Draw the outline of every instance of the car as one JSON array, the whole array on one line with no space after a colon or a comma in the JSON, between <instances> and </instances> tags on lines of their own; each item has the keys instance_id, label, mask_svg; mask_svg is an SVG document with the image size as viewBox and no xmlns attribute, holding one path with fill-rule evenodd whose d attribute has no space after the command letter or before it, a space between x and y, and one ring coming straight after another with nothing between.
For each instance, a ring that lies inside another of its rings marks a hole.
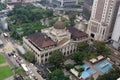
<instances>
[{"instance_id":1,"label":"car","mask_svg":"<svg viewBox=\"0 0 120 80\"><path fill-rule=\"evenodd\" d=\"M32 65L34 64L30 63L31 66L34 66Z\"/></svg>"},{"instance_id":2,"label":"car","mask_svg":"<svg viewBox=\"0 0 120 80\"><path fill-rule=\"evenodd\" d=\"M14 56L14 53L11 53L12 56Z\"/></svg>"},{"instance_id":3,"label":"car","mask_svg":"<svg viewBox=\"0 0 120 80\"><path fill-rule=\"evenodd\" d=\"M39 80L38 79L35 75L34 78L35 80Z\"/></svg>"},{"instance_id":4,"label":"car","mask_svg":"<svg viewBox=\"0 0 120 80\"><path fill-rule=\"evenodd\" d=\"M14 53L15 53L15 50L11 51Z\"/></svg>"},{"instance_id":5,"label":"car","mask_svg":"<svg viewBox=\"0 0 120 80\"><path fill-rule=\"evenodd\" d=\"M21 59L22 58L18 57L18 60L21 61Z\"/></svg>"},{"instance_id":6,"label":"car","mask_svg":"<svg viewBox=\"0 0 120 80\"><path fill-rule=\"evenodd\" d=\"M30 74L32 74L32 71L30 71Z\"/></svg>"},{"instance_id":7,"label":"car","mask_svg":"<svg viewBox=\"0 0 120 80\"><path fill-rule=\"evenodd\" d=\"M9 58L11 55L9 52L8 54Z\"/></svg>"},{"instance_id":8,"label":"car","mask_svg":"<svg viewBox=\"0 0 120 80\"><path fill-rule=\"evenodd\" d=\"M16 55L12 56L15 58L16 58Z\"/></svg>"},{"instance_id":9,"label":"car","mask_svg":"<svg viewBox=\"0 0 120 80\"><path fill-rule=\"evenodd\" d=\"M40 74L43 73L39 70L36 71Z\"/></svg>"}]
</instances>

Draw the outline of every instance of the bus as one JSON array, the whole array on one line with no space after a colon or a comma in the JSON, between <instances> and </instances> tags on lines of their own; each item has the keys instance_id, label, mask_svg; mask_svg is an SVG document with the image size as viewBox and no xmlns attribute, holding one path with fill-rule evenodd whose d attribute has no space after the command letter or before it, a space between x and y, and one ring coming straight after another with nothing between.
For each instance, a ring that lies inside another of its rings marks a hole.
<instances>
[{"instance_id":1,"label":"bus","mask_svg":"<svg viewBox=\"0 0 120 80\"><path fill-rule=\"evenodd\" d=\"M21 64L21 65L25 72L26 71L27 73L28 69L28 67L27 69L26 64Z\"/></svg>"}]
</instances>

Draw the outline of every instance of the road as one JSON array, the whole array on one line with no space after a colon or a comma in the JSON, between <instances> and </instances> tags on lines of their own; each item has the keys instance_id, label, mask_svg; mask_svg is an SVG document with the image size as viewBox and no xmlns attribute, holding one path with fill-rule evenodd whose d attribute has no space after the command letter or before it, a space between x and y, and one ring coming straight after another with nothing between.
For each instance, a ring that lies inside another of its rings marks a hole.
<instances>
[{"instance_id":1,"label":"road","mask_svg":"<svg viewBox=\"0 0 120 80\"><path fill-rule=\"evenodd\" d=\"M15 66L20 66L22 64L26 64L27 68L29 68L29 71L25 73L30 73L28 74L31 79L32 80L43 80L43 77L42 79L41 75L38 74L36 69L34 68L36 67L30 66L30 63L25 60L20 56L19 55L19 54L16 49L17 45L18 46L20 45L18 43L20 42L17 42L12 39L8 36L9 37L4 37L3 34L5 32L0 29L1 34L0 37L0 38L3 42L4 46L2 48L2 52L4 55L9 65L13 68ZM9 56L8 54L10 54L12 52L14 55ZM37 78L39 79L34 79ZM8 32L7 34L9 34ZM19 60L20 59L22 60Z\"/></svg>"}]
</instances>

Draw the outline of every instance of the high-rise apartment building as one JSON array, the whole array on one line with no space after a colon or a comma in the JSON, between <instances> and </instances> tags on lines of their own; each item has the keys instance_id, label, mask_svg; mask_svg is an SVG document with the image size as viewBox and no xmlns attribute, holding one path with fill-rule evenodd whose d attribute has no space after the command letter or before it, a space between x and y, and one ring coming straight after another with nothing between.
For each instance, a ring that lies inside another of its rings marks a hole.
<instances>
[{"instance_id":1,"label":"high-rise apartment building","mask_svg":"<svg viewBox=\"0 0 120 80\"><path fill-rule=\"evenodd\" d=\"M116 20L113 32L112 37L113 43L113 47L119 50L120 50L120 6L119 8Z\"/></svg>"},{"instance_id":2,"label":"high-rise apartment building","mask_svg":"<svg viewBox=\"0 0 120 80\"><path fill-rule=\"evenodd\" d=\"M94 0L93 4L91 17L89 23L87 33L88 31L89 36L93 39L101 41L104 41L111 37L111 34L113 30L111 29L113 29L113 25L112 24L115 20L112 19L115 18L116 15L113 14L117 14L115 12L117 6L116 5L118 1L120 1L120 0L98 0Z\"/></svg>"}]
</instances>

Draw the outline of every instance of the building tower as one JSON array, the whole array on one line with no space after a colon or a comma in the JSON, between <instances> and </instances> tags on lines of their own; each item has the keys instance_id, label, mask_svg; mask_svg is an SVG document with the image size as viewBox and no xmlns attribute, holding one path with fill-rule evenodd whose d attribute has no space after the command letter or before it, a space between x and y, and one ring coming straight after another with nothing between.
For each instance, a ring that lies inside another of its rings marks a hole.
<instances>
[{"instance_id":1,"label":"building tower","mask_svg":"<svg viewBox=\"0 0 120 80\"><path fill-rule=\"evenodd\" d=\"M120 50L120 5L119 8L116 20L113 32L112 37L113 43L113 47L117 49L118 50Z\"/></svg>"},{"instance_id":2,"label":"building tower","mask_svg":"<svg viewBox=\"0 0 120 80\"><path fill-rule=\"evenodd\" d=\"M111 37L112 30L110 29L113 29L113 26L111 26L114 20L113 19L115 15L114 14L116 13L114 13L116 9L116 5L119 0L94 0L92 9L92 13L89 21L88 28L87 32L91 38L97 40L102 41L106 41L107 39Z\"/></svg>"}]
</instances>

